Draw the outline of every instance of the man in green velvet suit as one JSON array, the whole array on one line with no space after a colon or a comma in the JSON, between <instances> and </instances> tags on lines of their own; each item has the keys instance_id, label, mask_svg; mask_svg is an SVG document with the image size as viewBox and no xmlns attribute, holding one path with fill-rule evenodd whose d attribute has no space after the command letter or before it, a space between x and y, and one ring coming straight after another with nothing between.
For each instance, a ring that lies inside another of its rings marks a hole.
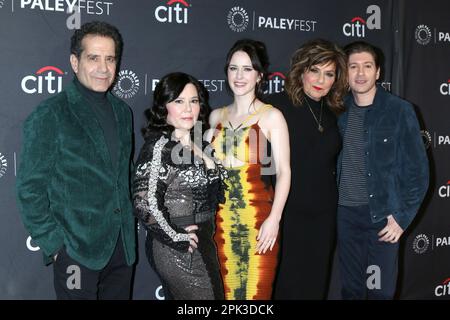
<instances>
[{"instance_id":1,"label":"man in green velvet suit","mask_svg":"<svg viewBox=\"0 0 450 320\"><path fill-rule=\"evenodd\" d=\"M64 91L40 104L24 123L23 147L17 181L18 202L24 223L31 236L41 249L47 264L53 262L55 291L58 299L129 299L135 252L135 221L130 200L129 182L132 163L132 115L129 107L109 92L115 77L123 46L121 35L115 27L103 22L96 21L85 24L72 35L70 62L75 75L74 80Z\"/></svg>"}]
</instances>

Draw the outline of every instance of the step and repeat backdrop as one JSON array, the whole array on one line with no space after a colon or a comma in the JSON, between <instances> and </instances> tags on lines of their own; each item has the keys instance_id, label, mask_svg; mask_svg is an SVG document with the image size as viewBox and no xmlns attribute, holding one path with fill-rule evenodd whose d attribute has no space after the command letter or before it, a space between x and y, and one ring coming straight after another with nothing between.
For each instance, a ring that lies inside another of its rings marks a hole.
<instances>
[{"instance_id":1,"label":"step and repeat backdrop","mask_svg":"<svg viewBox=\"0 0 450 320\"><path fill-rule=\"evenodd\" d=\"M74 78L69 62L70 38L75 28L88 21L103 20L113 24L121 31L125 43L123 57L113 93L128 103L133 110L135 131L135 151L144 144L139 130L145 125L144 110L150 106L155 85L164 74L175 71L187 72L201 80L209 92L211 105L218 108L232 100L226 89L223 68L227 51L235 41L241 38L252 38L266 42L271 62L267 94L282 91L292 52L305 41L316 38L325 38L343 45L356 40L365 40L381 48L385 55L385 67L380 82L384 88L412 102L421 120L423 139L430 159L431 185L421 212L402 242L399 299L450 299L450 19L450 2L443 0L376 1L330 0L266 0L100 0L0 0L0 276L0 299L54 299L52 267L44 267L40 250L23 227L15 200L15 184L22 140L22 123L39 102L61 91ZM138 229L139 256L134 280L133 299L164 299L159 280L150 267L144 253L145 230ZM335 273L329 297L339 299L339 281ZM312 240L307 245L315 245Z\"/></svg>"}]
</instances>

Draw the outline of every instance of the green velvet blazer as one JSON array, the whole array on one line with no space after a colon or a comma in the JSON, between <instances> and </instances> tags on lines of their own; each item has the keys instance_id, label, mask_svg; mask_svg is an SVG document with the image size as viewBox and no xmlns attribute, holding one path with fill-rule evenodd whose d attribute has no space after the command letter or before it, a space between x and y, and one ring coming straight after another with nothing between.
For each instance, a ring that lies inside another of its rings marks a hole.
<instances>
[{"instance_id":1,"label":"green velvet blazer","mask_svg":"<svg viewBox=\"0 0 450 320\"><path fill-rule=\"evenodd\" d=\"M72 82L64 91L40 104L25 121L23 133L23 146L17 178L17 200L24 224L33 239L43 252L45 263L51 263L51 257L64 246L69 255L83 265L94 270L100 270L107 264L113 252L120 232L129 266L135 262L135 232L136 222L132 212L130 197L130 173L132 169L132 117L130 108L122 101L108 92L107 96L112 105L116 120L119 143L119 153L116 171L113 167L102 129L93 111Z\"/></svg>"}]
</instances>

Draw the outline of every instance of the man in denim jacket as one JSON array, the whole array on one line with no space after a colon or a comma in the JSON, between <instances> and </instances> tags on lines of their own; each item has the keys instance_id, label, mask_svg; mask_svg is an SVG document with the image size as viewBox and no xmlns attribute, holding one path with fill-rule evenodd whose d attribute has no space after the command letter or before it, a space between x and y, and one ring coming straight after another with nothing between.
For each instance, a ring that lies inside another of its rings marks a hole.
<instances>
[{"instance_id":1,"label":"man in denim jacket","mask_svg":"<svg viewBox=\"0 0 450 320\"><path fill-rule=\"evenodd\" d=\"M380 58L376 48L362 41L349 44L345 48L348 59L348 73L351 92L345 100L346 112L337 120L344 143L338 161L339 202L338 213L338 247L343 299L392 299L395 291L398 269L398 241L417 213L428 187L429 173L426 151L420 134L418 122L412 105L406 101L385 91L382 87L375 85L380 73Z\"/></svg>"}]
</instances>

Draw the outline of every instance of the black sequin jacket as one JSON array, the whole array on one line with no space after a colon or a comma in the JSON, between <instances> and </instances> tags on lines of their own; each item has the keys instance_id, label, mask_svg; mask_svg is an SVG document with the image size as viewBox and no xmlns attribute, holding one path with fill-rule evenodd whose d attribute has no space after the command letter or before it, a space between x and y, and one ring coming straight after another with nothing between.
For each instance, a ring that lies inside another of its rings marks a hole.
<instances>
[{"instance_id":1,"label":"black sequin jacket","mask_svg":"<svg viewBox=\"0 0 450 320\"><path fill-rule=\"evenodd\" d=\"M191 150L172 140L169 135L161 134L156 134L148 137L142 148L136 164L133 180L133 202L135 214L147 229L149 235L155 239L179 251L187 251L189 247L189 237L184 227L189 225L202 223L214 218L219 203L225 203L224 193L226 186L224 180L227 175L226 171L220 163L216 161L215 169L207 169L202 160L194 155ZM204 141L203 146L204 153L212 155L214 150Z\"/></svg>"}]
</instances>

